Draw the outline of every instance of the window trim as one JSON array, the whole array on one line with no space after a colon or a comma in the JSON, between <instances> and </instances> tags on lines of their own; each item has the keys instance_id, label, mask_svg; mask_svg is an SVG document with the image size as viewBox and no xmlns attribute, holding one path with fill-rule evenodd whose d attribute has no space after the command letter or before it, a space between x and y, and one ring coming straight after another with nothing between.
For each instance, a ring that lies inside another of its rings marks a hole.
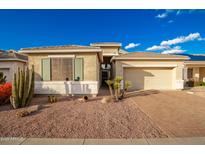
<instances>
[{"instance_id":1,"label":"window trim","mask_svg":"<svg viewBox=\"0 0 205 154\"><path fill-rule=\"evenodd\" d=\"M41 81L52 81L51 78L52 71L51 66L51 58L42 58L41 61ZM44 80L43 77L43 60L45 59L50 59L50 80Z\"/></svg>"}]
</instances>

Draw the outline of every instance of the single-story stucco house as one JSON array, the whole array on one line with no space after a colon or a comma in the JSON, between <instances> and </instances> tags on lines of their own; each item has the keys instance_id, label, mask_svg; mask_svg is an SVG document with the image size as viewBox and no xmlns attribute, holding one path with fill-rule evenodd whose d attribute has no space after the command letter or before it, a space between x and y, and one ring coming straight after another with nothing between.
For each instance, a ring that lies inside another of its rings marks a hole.
<instances>
[{"instance_id":1,"label":"single-story stucco house","mask_svg":"<svg viewBox=\"0 0 205 154\"><path fill-rule=\"evenodd\" d=\"M179 90L184 89L185 82L187 79L188 69L191 65L190 57L185 55L172 55L149 52L133 52L129 53L121 48L121 43L93 43L88 46L75 45L57 46L26 48L21 49L18 53L24 54L28 56L28 64L30 68L33 64L35 67L35 94L91 94L95 96L97 95L100 87L106 79L112 79L117 76L122 76L124 80L128 80L132 82L132 86L131 90L146 89L169 90ZM203 75L204 71L198 71ZM204 69L205 65L203 65Z\"/></svg>"},{"instance_id":2,"label":"single-story stucco house","mask_svg":"<svg viewBox=\"0 0 205 154\"><path fill-rule=\"evenodd\" d=\"M35 93L38 94L88 94L97 95L101 83L100 64L103 63L102 49L99 47L87 46L70 45L66 46L54 46L48 47L26 48L22 49L18 52L28 55L29 67L34 65L35 73Z\"/></svg>"},{"instance_id":3,"label":"single-story stucco house","mask_svg":"<svg viewBox=\"0 0 205 154\"><path fill-rule=\"evenodd\" d=\"M24 68L22 67L27 66L27 62L28 62L27 56L22 55L13 50L7 51L0 50L0 72L2 72L6 77L7 82L11 82L12 80L13 75L16 71L17 70L19 69L17 68Z\"/></svg>"}]
</instances>

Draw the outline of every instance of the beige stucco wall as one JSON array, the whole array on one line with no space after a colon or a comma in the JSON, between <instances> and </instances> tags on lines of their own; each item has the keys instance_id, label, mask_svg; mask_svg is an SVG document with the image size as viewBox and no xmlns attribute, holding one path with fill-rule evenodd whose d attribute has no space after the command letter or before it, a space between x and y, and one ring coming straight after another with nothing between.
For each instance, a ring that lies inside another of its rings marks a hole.
<instances>
[{"instance_id":1,"label":"beige stucco wall","mask_svg":"<svg viewBox=\"0 0 205 154\"><path fill-rule=\"evenodd\" d=\"M101 67L101 62L98 60L96 60L96 70L97 74L96 72L97 77L97 81L99 81L98 84L99 89L100 87L102 82L102 78ZM99 73L98 74L98 72L99 72Z\"/></svg>"},{"instance_id":2,"label":"beige stucco wall","mask_svg":"<svg viewBox=\"0 0 205 154\"><path fill-rule=\"evenodd\" d=\"M7 82L11 82L13 78L13 74L18 70L18 68L22 69L25 65L26 67L26 63L22 62L14 61L2 61L4 62L0 62L0 71L4 73L7 77L7 79L6 77Z\"/></svg>"},{"instance_id":3,"label":"beige stucco wall","mask_svg":"<svg viewBox=\"0 0 205 154\"><path fill-rule=\"evenodd\" d=\"M119 52L119 47L115 47L109 46L111 47L105 46L107 47L102 46L101 48L103 52L103 54L118 54Z\"/></svg>"},{"instance_id":4,"label":"beige stucco wall","mask_svg":"<svg viewBox=\"0 0 205 154\"><path fill-rule=\"evenodd\" d=\"M199 67L194 67L193 70L193 75L194 81L199 81L200 74L199 69Z\"/></svg>"},{"instance_id":5,"label":"beige stucco wall","mask_svg":"<svg viewBox=\"0 0 205 154\"><path fill-rule=\"evenodd\" d=\"M83 58L84 60L84 80L87 81L98 81L99 79L99 66L98 68L97 64L99 60L97 54L98 53L71 53L61 54L57 54L57 50L55 54L28 54L29 67L31 67L31 65L34 65L35 67L35 80L37 81L41 81L41 59L44 58L48 58L49 55L59 55L57 56L72 55L70 56L74 55L77 58Z\"/></svg>"},{"instance_id":6,"label":"beige stucco wall","mask_svg":"<svg viewBox=\"0 0 205 154\"><path fill-rule=\"evenodd\" d=\"M205 78L205 67L201 67L199 70L200 76L200 81L203 81L203 78Z\"/></svg>"}]
</instances>

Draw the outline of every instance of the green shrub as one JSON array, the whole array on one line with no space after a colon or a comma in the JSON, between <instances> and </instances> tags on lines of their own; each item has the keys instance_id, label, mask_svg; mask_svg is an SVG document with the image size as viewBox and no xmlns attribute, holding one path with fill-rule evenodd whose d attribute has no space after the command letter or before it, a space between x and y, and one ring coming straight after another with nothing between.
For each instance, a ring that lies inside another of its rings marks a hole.
<instances>
[{"instance_id":1,"label":"green shrub","mask_svg":"<svg viewBox=\"0 0 205 154\"><path fill-rule=\"evenodd\" d=\"M57 102L57 97L55 96L48 96L48 101L49 103L53 103Z\"/></svg>"},{"instance_id":2,"label":"green shrub","mask_svg":"<svg viewBox=\"0 0 205 154\"><path fill-rule=\"evenodd\" d=\"M198 82L194 82L194 86L205 86L205 82L199 81Z\"/></svg>"},{"instance_id":3,"label":"green shrub","mask_svg":"<svg viewBox=\"0 0 205 154\"><path fill-rule=\"evenodd\" d=\"M127 91L128 88L131 87L131 82L129 81L125 81L125 85L123 86L125 86L123 90L119 88L121 88L121 82L123 79L122 77L118 76L113 80L107 80L105 81L108 86L110 91L111 97L113 97L113 92L112 92L114 88L115 95L114 93L114 95L117 102L120 98L120 100L124 97L125 91Z\"/></svg>"}]
</instances>

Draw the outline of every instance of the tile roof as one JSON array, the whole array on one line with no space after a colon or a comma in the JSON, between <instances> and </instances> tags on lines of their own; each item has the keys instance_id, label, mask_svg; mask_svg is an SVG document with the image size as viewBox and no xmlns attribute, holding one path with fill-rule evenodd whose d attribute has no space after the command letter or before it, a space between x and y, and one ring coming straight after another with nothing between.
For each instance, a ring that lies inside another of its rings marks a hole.
<instances>
[{"instance_id":1,"label":"tile roof","mask_svg":"<svg viewBox=\"0 0 205 154\"><path fill-rule=\"evenodd\" d=\"M163 54L152 52L130 52L126 54L122 54L118 56L113 57L113 59L182 59L187 60L190 58L186 56L177 55Z\"/></svg>"},{"instance_id":2,"label":"tile roof","mask_svg":"<svg viewBox=\"0 0 205 154\"><path fill-rule=\"evenodd\" d=\"M177 55L188 56L190 59L190 61L205 61L205 55L203 54L179 54Z\"/></svg>"},{"instance_id":3,"label":"tile roof","mask_svg":"<svg viewBox=\"0 0 205 154\"><path fill-rule=\"evenodd\" d=\"M22 48L21 51L26 50L49 50L64 49L99 49L99 47L86 46L78 45L61 45L59 46L48 46L36 47L26 48Z\"/></svg>"},{"instance_id":4,"label":"tile roof","mask_svg":"<svg viewBox=\"0 0 205 154\"><path fill-rule=\"evenodd\" d=\"M0 52L0 61L3 60L11 60L24 61L28 61L28 57L24 55L20 54L15 51L11 50L12 51L8 51Z\"/></svg>"}]
</instances>

